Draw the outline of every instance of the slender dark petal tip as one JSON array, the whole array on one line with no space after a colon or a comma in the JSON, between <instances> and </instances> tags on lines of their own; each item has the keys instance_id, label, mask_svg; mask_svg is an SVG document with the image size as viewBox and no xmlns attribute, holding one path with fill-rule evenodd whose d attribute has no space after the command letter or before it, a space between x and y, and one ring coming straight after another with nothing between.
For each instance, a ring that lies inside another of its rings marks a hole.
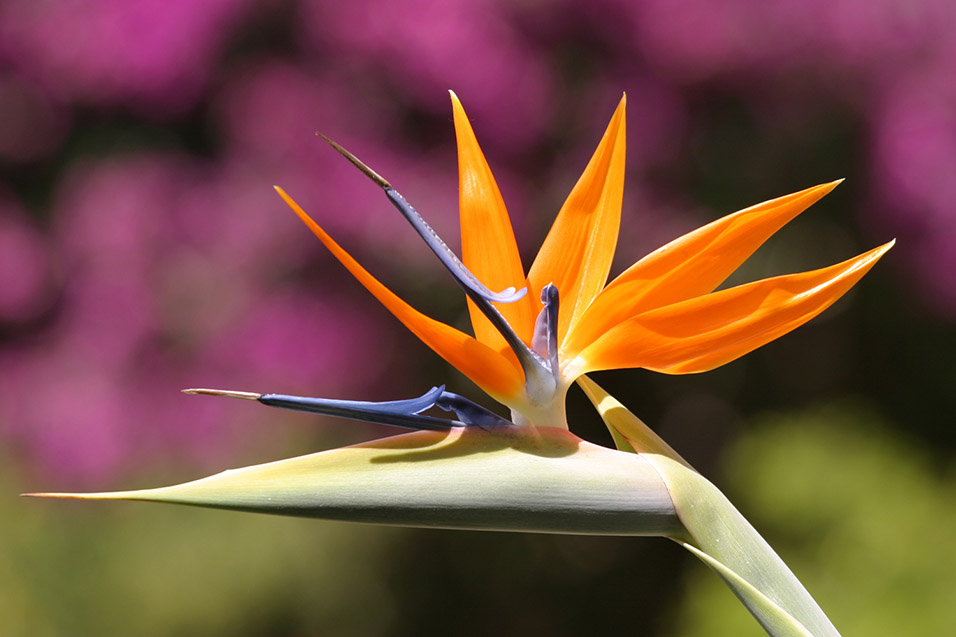
<instances>
[{"instance_id":1,"label":"slender dark petal tip","mask_svg":"<svg viewBox=\"0 0 956 637\"><path fill-rule=\"evenodd\" d=\"M476 295L471 298L481 306L481 301L508 303L515 302L524 296L526 288L516 292L514 287L510 287L499 293L492 292L468 269L414 207L401 194L391 187L386 187L385 191L388 198L412 226L455 279L466 291ZM481 308L484 313L491 308Z\"/></svg>"},{"instance_id":2,"label":"slender dark petal tip","mask_svg":"<svg viewBox=\"0 0 956 637\"><path fill-rule=\"evenodd\" d=\"M542 303L548 304L557 302L559 292L557 287L553 283L549 283L542 288L540 299Z\"/></svg>"},{"instance_id":3,"label":"slender dark petal tip","mask_svg":"<svg viewBox=\"0 0 956 637\"><path fill-rule=\"evenodd\" d=\"M383 188L392 188L391 184L385 179L350 152L339 144L320 132L315 132L336 151L347 159L363 173L378 185Z\"/></svg>"},{"instance_id":4,"label":"slender dark petal tip","mask_svg":"<svg viewBox=\"0 0 956 637\"><path fill-rule=\"evenodd\" d=\"M237 391L198 388L182 389L183 393L194 395L220 396L255 401L263 395L258 393Z\"/></svg>"}]
</instances>

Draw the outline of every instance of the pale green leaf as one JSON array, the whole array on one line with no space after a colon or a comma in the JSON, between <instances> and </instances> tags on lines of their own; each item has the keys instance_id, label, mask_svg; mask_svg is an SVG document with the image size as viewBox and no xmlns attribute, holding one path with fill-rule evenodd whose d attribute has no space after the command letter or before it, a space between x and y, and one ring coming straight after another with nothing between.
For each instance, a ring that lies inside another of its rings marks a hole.
<instances>
[{"instance_id":1,"label":"pale green leaf","mask_svg":"<svg viewBox=\"0 0 956 637\"><path fill-rule=\"evenodd\" d=\"M786 565L767 543L716 487L700 474L669 458L657 455L645 454L646 458L657 467L669 488L679 516L691 538L689 543L737 575L804 626L816 637L830 637L840 635L822 610ZM773 625L765 624L761 619L764 606L761 600L741 595L737 588L731 586L751 612L772 636L794 634L785 631L781 633L773 632Z\"/></svg>"},{"instance_id":2,"label":"pale green leaf","mask_svg":"<svg viewBox=\"0 0 956 637\"><path fill-rule=\"evenodd\" d=\"M422 431L300 457L228 471L199 480L165 488L93 494L36 494L50 497L141 500L339 520L409 526L593 534L672 536L681 530L668 490L655 468L644 458L588 443L564 430L515 426L490 430L457 428L449 432Z\"/></svg>"},{"instance_id":3,"label":"pale green leaf","mask_svg":"<svg viewBox=\"0 0 956 637\"><path fill-rule=\"evenodd\" d=\"M696 548L696 553L717 571L766 630L773 636L806 634L792 631L795 624L816 637L840 635L800 582L766 542L716 487L693 469L631 412L589 379L583 378L578 380L611 431L617 430L638 453L656 467L669 489L678 514L685 530L673 538L685 546ZM784 614L773 613L768 601Z\"/></svg>"}]
</instances>

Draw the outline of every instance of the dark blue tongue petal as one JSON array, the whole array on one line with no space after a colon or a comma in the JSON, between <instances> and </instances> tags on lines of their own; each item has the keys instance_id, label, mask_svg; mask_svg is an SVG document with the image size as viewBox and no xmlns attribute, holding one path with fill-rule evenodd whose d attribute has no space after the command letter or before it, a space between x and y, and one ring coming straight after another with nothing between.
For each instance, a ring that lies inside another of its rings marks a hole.
<instances>
[{"instance_id":1,"label":"dark blue tongue petal","mask_svg":"<svg viewBox=\"0 0 956 637\"><path fill-rule=\"evenodd\" d=\"M480 406L459 396L444 391L444 386L433 388L420 397L404 400L375 402L328 399L275 394L263 394L207 389L189 389L184 391L191 394L223 396L257 401L264 405L361 421L413 429L446 430L456 427L471 426L487 427L513 424ZM419 413L437 405L446 411L454 411L463 420L453 420L423 415Z\"/></svg>"},{"instance_id":2,"label":"dark blue tongue petal","mask_svg":"<svg viewBox=\"0 0 956 637\"><path fill-rule=\"evenodd\" d=\"M520 339L492 302L514 303L526 294L527 288L516 290L512 287L496 293L488 289L464 265L422 217L389 182L344 148L321 133L316 133L385 191L388 198L416 230L469 297L501 334L517 357L526 376L526 383L538 385L543 377L550 382L552 373L547 361L539 356Z\"/></svg>"},{"instance_id":3,"label":"dark blue tongue petal","mask_svg":"<svg viewBox=\"0 0 956 637\"><path fill-rule=\"evenodd\" d=\"M455 254L409 202L391 186L386 186L385 191L387 197L413 227L460 285L465 288L489 301L503 303L513 303L524 297L527 292L527 287L517 290L513 286L496 293L487 288L459 259Z\"/></svg>"},{"instance_id":4,"label":"dark blue tongue petal","mask_svg":"<svg viewBox=\"0 0 956 637\"><path fill-rule=\"evenodd\" d=\"M520 299L527 293L527 288L516 290L513 286L497 293L490 290L467 268L413 206L399 193L395 190L389 182L346 149L321 133L317 133L329 144L378 185L383 188L388 198L407 220L462 287L492 302L511 303Z\"/></svg>"}]
</instances>

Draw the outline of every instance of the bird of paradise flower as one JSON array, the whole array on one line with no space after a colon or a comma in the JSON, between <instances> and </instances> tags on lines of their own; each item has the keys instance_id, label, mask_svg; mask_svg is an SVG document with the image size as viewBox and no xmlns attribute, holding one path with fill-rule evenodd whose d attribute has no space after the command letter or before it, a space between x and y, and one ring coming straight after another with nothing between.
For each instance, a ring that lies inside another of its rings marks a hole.
<instances>
[{"instance_id":1,"label":"bird of paradise flower","mask_svg":"<svg viewBox=\"0 0 956 637\"><path fill-rule=\"evenodd\" d=\"M734 360L812 319L850 289L892 245L893 241L833 266L713 291L771 235L839 184L837 180L731 213L650 253L607 284L619 229L624 183L626 98L622 98L592 158L566 200L529 270L523 267L506 207L460 101L451 93L458 146L462 256L460 260L391 184L334 141L326 140L373 180L417 231L466 293L474 336L420 313L382 284L345 251L280 187L276 191L350 273L427 345L511 411L510 421L440 386L415 399L375 403L203 389L186 391L256 400L263 404L406 427L421 431L336 450L231 471L174 487L94 494L31 494L89 499L134 499L388 524L569 533L657 535L674 538L718 573L771 635L835 635L837 631L792 573L719 491L628 410L587 377L587 372L636 367L671 374L701 373ZM564 396L575 381L583 388L608 425L618 451L587 443L568 432ZM455 415L442 418L421 413L435 406Z\"/></svg>"}]
</instances>

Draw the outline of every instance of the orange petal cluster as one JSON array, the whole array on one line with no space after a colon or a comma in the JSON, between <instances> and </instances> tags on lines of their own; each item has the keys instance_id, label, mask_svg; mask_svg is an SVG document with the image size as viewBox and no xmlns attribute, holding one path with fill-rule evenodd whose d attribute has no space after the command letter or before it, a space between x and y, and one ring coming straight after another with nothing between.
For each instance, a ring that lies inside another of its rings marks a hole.
<instances>
[{"instance_id":1,"label":"orange petal cluster","mask_svg":"<svg viewBox=\"0 0 956 637\"><path fill-rule=\"evenodd\" d=\"M460 101L452 94L458 151L462 262L491 290L528 287L528 293L515 303L495 305L519 337L530 346L542 288L552 282L560 292L558 335L561 385L565 388L580 375L592 371L621 368L643 368L674 374L702 372L723 365L796 328L823 311L854 285L892 245L893 241L837 265L808 272L776 277L714 292L719 285L776 231L835 187L839 181L813 187L733 213L678 238L639 261L607 284L620 224L625 168L625 98L622 98L592 158L566 200L527 274L522 264L507 209ZM343 265L401 321L427 345L499 401L512 407L525 399L522 367L502 336L474 304L468 301L474 337L416 311L367 272L285 193L277 191Z\"/></svg>"}]
</instances>

